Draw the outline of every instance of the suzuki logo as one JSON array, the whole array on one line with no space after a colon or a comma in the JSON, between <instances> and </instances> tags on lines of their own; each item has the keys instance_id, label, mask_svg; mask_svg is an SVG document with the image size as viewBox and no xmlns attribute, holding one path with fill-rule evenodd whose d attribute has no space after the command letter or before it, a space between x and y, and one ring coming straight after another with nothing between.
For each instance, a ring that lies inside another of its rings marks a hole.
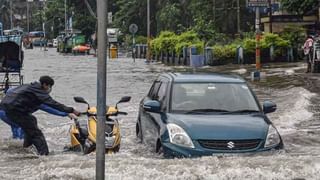
<instances>
[{"instance_id":1,"label":"suzuki logo","mask_svg":"<svg viewBox=\"0 0 320 180\"><path fill-rule=\"evenodd\" d=\"M231 141L227 143L227 146L229 149L233 149L235 146L234 142Z\"/></svg>"}]
</instances>

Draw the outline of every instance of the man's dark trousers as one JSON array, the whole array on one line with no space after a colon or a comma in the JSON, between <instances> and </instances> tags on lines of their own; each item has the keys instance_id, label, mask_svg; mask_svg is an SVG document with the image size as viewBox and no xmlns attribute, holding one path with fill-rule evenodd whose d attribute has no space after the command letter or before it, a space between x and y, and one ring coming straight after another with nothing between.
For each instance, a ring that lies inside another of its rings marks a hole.
<instances>
[{"instance_id":1,"label":"man's dark trousers","mask_svg":"<svg viewBox=\"0 0 320 180\"><path fill-rule=\"evenodd\" d=\"M37 124L37 120L36 117L31 114L25 113L23 113L18 111L8 110L10 111L6 111L7 116L15 123L21 127L25 133L24 140L24 147L27 147L33 144L37 149L38 153L41 155L48 155L49 153L48 147L44 136L42 132L39 128Z\"/></svg>"}]
</instances>

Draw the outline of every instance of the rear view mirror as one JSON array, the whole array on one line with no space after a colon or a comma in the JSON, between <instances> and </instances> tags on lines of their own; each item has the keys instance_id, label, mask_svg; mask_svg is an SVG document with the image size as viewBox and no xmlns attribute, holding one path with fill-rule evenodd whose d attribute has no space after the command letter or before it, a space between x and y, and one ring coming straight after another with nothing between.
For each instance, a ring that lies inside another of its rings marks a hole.
<instances>
[{"instance_id":1,"label":"rear view mirror","mask_svg":"<svg viewBox=\"0 0 320 180\"><path fill-rule=\"evenodd\" d=\"M121 99L117 104L121 103L128 102L132 99L131 98L130 96L125 96L121 98Z\"/></svg>"},{"instance_id":2,"label":"rear view mirror","mask_svg":"<svg viewBox=\"0 0 320 180\"><path fill-rule=\"evenodd\" d=\"M263 104L263 110L265 114L271 113L276 111L277 107L276 104L270 101L265 101Z\"/></svg>"},{"instance_id":3,"label":"rear view mirror","mask_svg":"<svg viewBox=\"0 0 320 180\"><path fill-rule=\"evenodd\" d=\"M74 101L78 103L81 103L88 104L83 97L74 97Z\"/></svg>"},{"instance_id":4,"label":"rear view mirror","mask_svg":"<svg viewBox=\"0 0 320 180\"><path fill-rule=\"evenodd\" d=\"M151 100L150 101L146 101L143 105L144 110L148 112L152 112L159 113L161 109L161 105L159 101Z\"/></svg>"}]
</instances>

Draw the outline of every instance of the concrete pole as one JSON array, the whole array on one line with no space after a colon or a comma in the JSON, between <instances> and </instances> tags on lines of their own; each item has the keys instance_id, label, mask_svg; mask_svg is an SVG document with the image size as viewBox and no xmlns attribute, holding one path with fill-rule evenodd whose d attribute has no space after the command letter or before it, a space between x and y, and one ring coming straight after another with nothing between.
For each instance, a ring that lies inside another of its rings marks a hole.
<instances>
[{"instance_id":1,"label":"concrete pole","mask_svg":"<svg viewBox=\"0 0 320 180\"><path fill-rule=\"evenodd\" d=\"M151 60L151 48L150 43L151 39L150 34L150 0L147 0L147 44L148 48L147 55L147 62L150 62Z\"/></svg>"},{"instance_id":2,"label":"concrete pole","mask_svg":"<svg viewBox=\"0 0 320 180\"><path fill-rule=\"evenodd\" d=\"M106 110L106 78L107 80L106 73L106 66L107 66L106 62L107 58L106 49L107 40L106 36L107 22L107 6L108 0L97 0L97 6L98 28L98 34L97 38L98 42L98 57L97 70L98 68L97 77L97 128L96 151L96 180L105 180L105 132Z\"/></svg>"}]
</instances>

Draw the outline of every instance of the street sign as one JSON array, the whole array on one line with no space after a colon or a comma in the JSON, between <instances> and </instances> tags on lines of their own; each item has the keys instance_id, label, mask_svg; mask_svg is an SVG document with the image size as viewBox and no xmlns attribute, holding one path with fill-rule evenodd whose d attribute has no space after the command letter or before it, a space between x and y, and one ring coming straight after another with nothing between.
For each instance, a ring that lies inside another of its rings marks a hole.
<instances>
[{"instance_id":1,"label":"street sign","mask_svg":"<svg viewBox=\"0 0 320 180\"><path fill-rule=\"evenodd\" d=\"M247 0L247 6L250 7L265 7L269 6L268 0Z\"/></svg>"},{"instance_id":2,"label":"street sign","mask_svg":"<svg viewBox=\"0 0 320 180\"><path fill-rule=\"evenodd\" d=\"M131 24L129 27L129 32L133 34L137 33L138 29L138 26L135 24Z\"/></svg>"}]
</instances>

